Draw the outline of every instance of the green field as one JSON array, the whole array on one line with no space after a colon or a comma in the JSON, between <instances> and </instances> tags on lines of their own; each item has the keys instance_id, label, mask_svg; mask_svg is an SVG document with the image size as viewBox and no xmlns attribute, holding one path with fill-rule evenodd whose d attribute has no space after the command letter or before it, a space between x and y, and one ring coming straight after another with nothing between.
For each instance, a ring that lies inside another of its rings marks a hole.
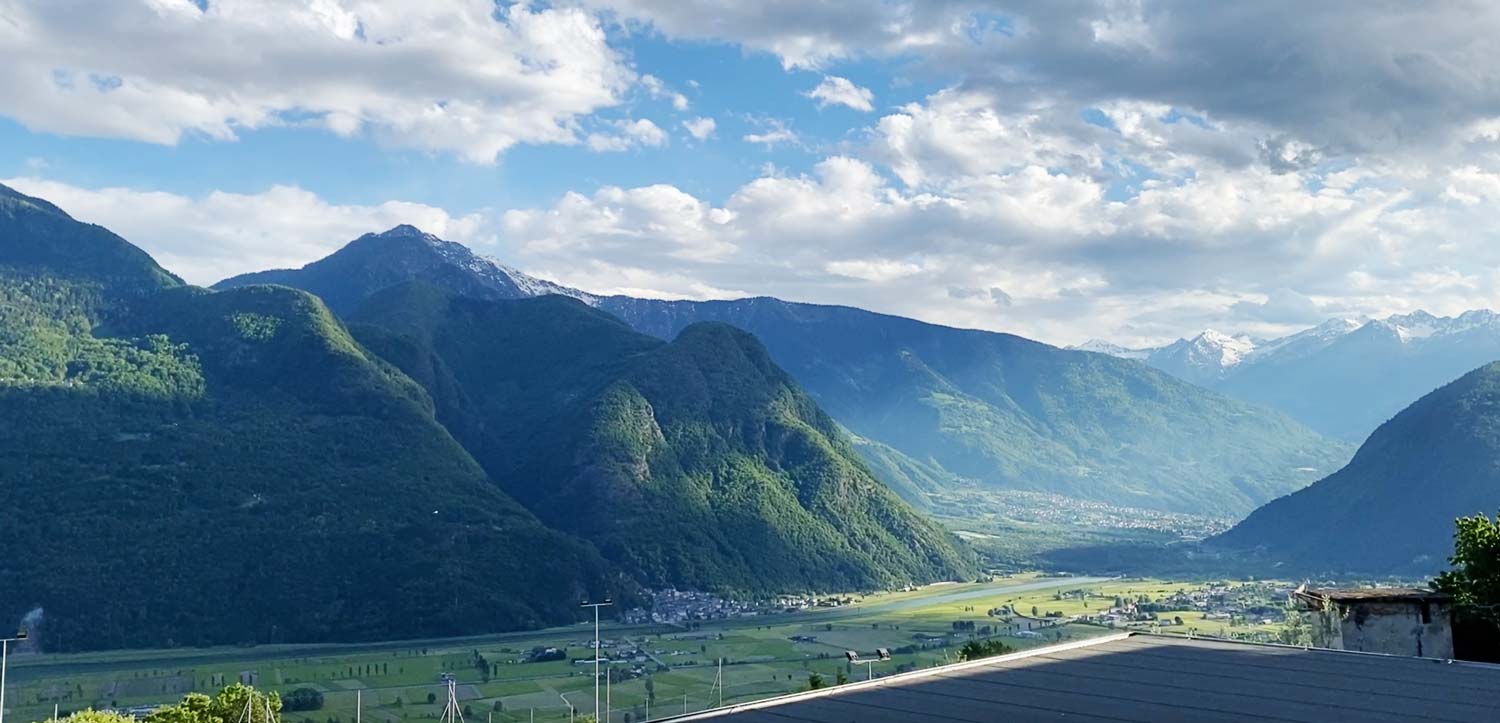
<instances>
[{"instance_id":1,"label":"green field","mask_svg":"<svg viewBox=\"0 0 1500 723\"><path fill-rule=\"evenodd\" d=\"M212 690L252 675L258 687L286 692L307 687L324 693L322 710L286 712L287 723L353 723L357 698L363 701L361 719L386 723L436 720L447 695L440 676L453 674L466 721L567 721L569 701L582 714L593 710L592 663L524 662L533 647L563 647L570 659L591 659L589 625L529 632L456 639L360 645L279 646L12 656L8 704L16 721L46 720L56 704L63 712L92 706L122 708L173 702L186 692ZM745 701L804 689L813 671L832 684L840 672L859 680L871 672L863 665L849 666L842 653L850 649L869 654L880 646L894 650L893 661L873 665L877 676L955 661L958 647L974 637L995 637L1021 648L1109 633L1103 625L1067 624L1044 628L1029 616L1031 607L1072 616L1108 607L1115 596L1147 594L1157 598L1194 585L1147 580L1110 580L1017 575L982 584L936 585L916 591L874 594L843 608L705 622L693 629L669 625L607 625L602 632L606 658L618 649L639 647L649 654L645 660L619 663L608 692L614 722L645 720L649 686L654 690L651 718L716 706L720 700L717 659L723 658L723 702ZM988 610L1009 605L1019 616L990 616ZM975 631L954 632L954 622L973 622ZM487 677L475 663L480 657L493 664ZM646 676L630 678L633 666L646 670ZM1035 624L1040 632L1012 635Z\"/></svg>"}]
</instances>

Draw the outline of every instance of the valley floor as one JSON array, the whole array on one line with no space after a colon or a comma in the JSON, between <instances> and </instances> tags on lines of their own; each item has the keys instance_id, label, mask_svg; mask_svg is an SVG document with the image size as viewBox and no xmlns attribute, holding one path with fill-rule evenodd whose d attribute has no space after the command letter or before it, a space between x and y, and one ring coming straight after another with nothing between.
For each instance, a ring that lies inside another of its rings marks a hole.
<instances>
[{"instance_id":1,"label":"valley floor","mask_svg":"<svg viewBox=\"0 0 1500 723\"><path fill-rule=\"evenodd\" d=\"M844 607L706 621L687 625L606 625L601 635L616 675L609 689L610 721L640 721L653 718L719 705L717 660L724 657L722 701L728 704L805 689L812 672L832 686L841 673L852 680L955 661L960 646L974 638L994 638L1020 649L1109 633L1114 625L1206 634L1265 635L1263 621L1253 616L1217 615L1208 604L1225 605L1227 591L1250 589L1240 585L1050 576L1026 572L985 583L936 585L910 591L872 594ZM391 723L437 719L446 696L440 676L453 674L468 722L567 721L570 702L580 715L593 712L591 626L582 625L537 631L465 638L352 645L313 645L12 656L8 712L22 722L49 719L56 704L60 709L149 707L175 701L190 691L212 692L225 683L253 677L259 686L283 692L309 687L324 694L322 709L284 712L287 723L354 723L356 696L363 700L362 720ZM1184 608L1157 613L1157 622L1133 621L1114 607L1144 598L1159 608L1170 600ZM870 658L879 646L893 650L893 661L849 666L843 652L853 649ZM565 648L566 660L525 662L534 648ZM481 659L494 664L487 677L476 664Z\"/></svg>"}]
</instances>

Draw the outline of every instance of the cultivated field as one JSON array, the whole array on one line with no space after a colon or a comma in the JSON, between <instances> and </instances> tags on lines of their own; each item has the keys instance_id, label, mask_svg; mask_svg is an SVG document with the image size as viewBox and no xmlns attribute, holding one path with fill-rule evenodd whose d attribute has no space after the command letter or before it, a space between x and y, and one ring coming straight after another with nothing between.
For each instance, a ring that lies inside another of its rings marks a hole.
<instances>
[{"instance_id":1,"label":"cultivated field","mask_svg":"<svg viewBox=\"0 0 1500 723\"><path fill-rule=\"evenodd\" d=\"M447 690L439 681L445 673L456 677L464 716L469 722L568 721L568 703L580 714L593 713L591 626L583 626L457 639L380 643L18 656L12 658L8 712L17 722L50 718L54 704L64 711L98 707L126 708L175 702L186 691L211 692L236 680L253 678L260 688L289 692L304 687L323 693L324 705L318 710L285 712L288 723L353 723L359 698L362 719L382 723L435 720L440 715ZM1085 615L1109 607L1117 595L1159 598L1199 585L1186 583L1018 575L982 584L939 585L908 592L869 595L850 607L705 622L695 625L606 625L606 657L619 659L627 649L645 652L614 665L614 682L609 686L610 722L638 721L715 706L720 700L717 660L723 657L723 702L745 701L807 688L810 673L817 673L831 685L840 674L862 680L870 671L864 665L849 666L844 658L845 649L869 655L879 646L894 650L894 660L874 663L876 676L956 660L957 648L974 637L997 637L1019 648L1108 633L1108 628L1087 624L1055 624L1043 619L1048 611L1066 616ZM568 660L525 663L532 648L565 648ZM988 612L1008 605L1016 616L992 616ZM1187 620L1202 634L1214 634L1213 626ZM487 676L477 663L490 663Z\"/></svg>"}]
</instances>

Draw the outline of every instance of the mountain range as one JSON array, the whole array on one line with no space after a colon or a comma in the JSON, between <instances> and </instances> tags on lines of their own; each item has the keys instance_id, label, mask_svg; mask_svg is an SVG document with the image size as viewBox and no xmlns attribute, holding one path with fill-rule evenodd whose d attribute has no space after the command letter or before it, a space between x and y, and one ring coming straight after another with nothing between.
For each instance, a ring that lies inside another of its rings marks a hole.
<instances>
[{"instance_id":1,"label":"mountain range","mask_svg":"<svg viewBox=\"0 0 1500 723\"><path fill-rule=\"evenodd\" d=\"M1455 517L1494 513L1500 506L1500 362L1486 365L1428 394L1376 430L1344 469L1304 489L1269 503L1225 533L1209 541L1212 546L1251 553L1284 570L1337 576L1406 574L1429 575L1443 569L1451 552Z\"/></svg>"},{"instance_id":2,"label":"mountain range","mask_svg":"<svg viewBox=\"0 0 1500 723\"><path fill-rule=\"evenodd\" d=\"M477 299L511 299L542 294L565 294L616 316L638 331L669 341L696 323L715 320L752 333L820 407L856 436L860 453L910 501L919 505L955 485L1050 492L1119 505L1235 517L1335 470L1348 458L1348 447L1324 438L1283 415L1209 392L1133 361L1061 349L1008 334L950 328L851 308L756 298L727 301L671 301L595 295L538 280L411 227L402 226L383 233L362 236L331 255L299 269L262 272L227 279L214 288L227 289L268 282L303 288L329 301L332 309L350 314L375 292L403 281L420 281Z\"/></svg>"},{"instance_id":3,"label":"mountain range","mask_svg":"<svg viewBox=\"0 0 1500 723\"><path fill-rule=\"evenodd\" d=\"M598 311L556 297L509 303L433 298L413 289L364 315L358 339L318 296L285 286L255 285L215 292L185 285L142 251L104 228L79 222L52 204L0 186L0 420L0 489L0 617L15 619L35 605L47 610L46 646L53 650L265 642L365 640L476 633L572 621L580 599L612 595L627 603L642 584L762 592L861 587L971 577L975 564L960 544L875 483L839 432L746 335L710 325L670 345L635 333ZM653 519L596 530L580 521L601 519L594 503ZM555 362L590 348L588 374L536 364L545 350ZM494 427L522 432L532 425L549 436L496 436ZM675 504L667 528L654 524L658 505ZM473 331L479 344L455 346L447 334ZM507 443L504 457L485 444Z\"/></svg>"},{"instance_id":4,"label":"mountain range","mask_svg":"<svg viewBox=\"0 0 1500 723\"><path fill-rule=\"evenodd\" d=\"M1422 311L1378 319L1334 319L1293 335L1266 341L1211 331L1158 348L1129 349L1097 340L1077 348L1138 360L1183 379L1252 403L1280 410L1325 435L1351 442L1363 441L1379 425L1423 395L1477 367L1500 358L1500 313L1477 309L1452 317L1438 317Z\"/></svg>"}]
</instances>

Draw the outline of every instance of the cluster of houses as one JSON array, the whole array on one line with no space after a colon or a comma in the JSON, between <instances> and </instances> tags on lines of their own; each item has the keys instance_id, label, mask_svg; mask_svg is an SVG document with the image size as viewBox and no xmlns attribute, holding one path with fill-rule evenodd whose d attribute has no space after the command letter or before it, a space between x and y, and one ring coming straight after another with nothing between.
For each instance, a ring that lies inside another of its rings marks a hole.
<instances>
[{"instance_id":1,"label":"cluster of houses","mask_svg":"<svg viewBox=\"0 0 1500 723\"><path fill-rule=\"evenodd\" d=\"M1210 623L1223 627L1280 625L1285 618L1285 602L1292 593L1291 586L1263 583L1211 583L1197 589L1176 591L1155 598L1148 594L1119 596L1107 607L1098 612L1074 617L1079 621L1115 627L1155 627L1192 626Z\"/></svg>"},{"instance_id":2,"label":"cluster of houses","mask_svg":"<svg viewBox=\"0 0 1500 723\"><path fill-rule=\"evenodd\" d=\"M679 590L668 588L651 592L651 607L639 607L624 611L621 620L628 624L662 623L678 624L780 613L794 612L816 607L837 607L854 603L853 597L786 595L768 599L751 601L735 600L704 592Z\"/></svg>"}]
</instances>

